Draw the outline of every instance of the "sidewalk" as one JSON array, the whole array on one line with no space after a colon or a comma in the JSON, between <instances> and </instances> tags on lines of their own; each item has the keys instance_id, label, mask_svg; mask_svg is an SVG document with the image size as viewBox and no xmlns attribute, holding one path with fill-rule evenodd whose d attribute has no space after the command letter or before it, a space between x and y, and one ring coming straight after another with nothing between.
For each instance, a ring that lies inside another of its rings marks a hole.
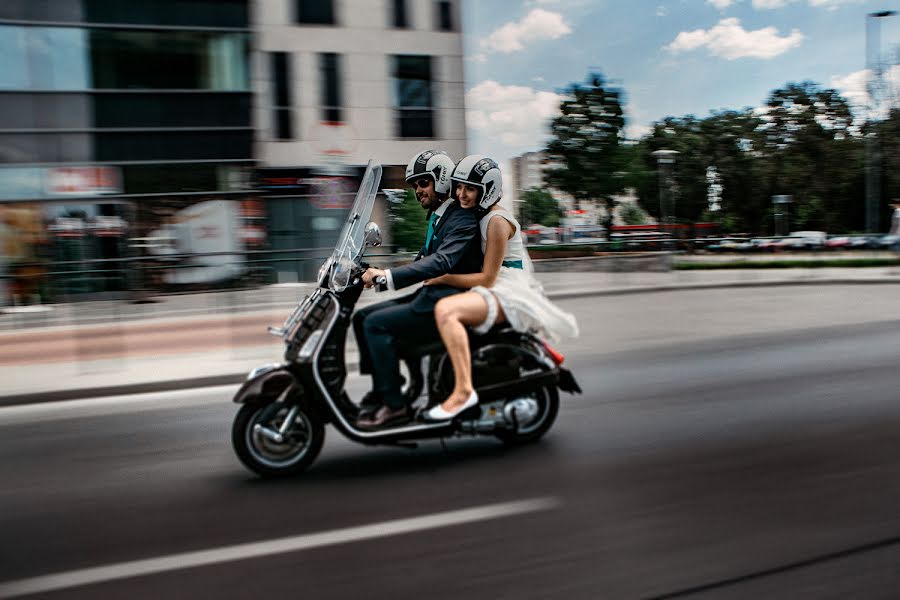
<instances>
[{"instance_id":1,"label":"sidewalk","mask_svg":"<svg viewBox=\"0 0 900 600\"><path fill-rule=\"evenodd\" d=\"M290 284L249 290L166 296L151 304L132 304L112 301L59 305L48 311L0 314L0 406L16 404L196 387L239 382L257 365L282 360L282 339L266 334L266 325L279 325L294 304L312 289L311 284ZM731 270L608 273L596 272L537 273L549 296L555 299L699 289L785 285L856 284L900 284L900 267L853 269L844 268ZM355 369L357 353L352 334L347 343L347 363ZM395 295L365 292L360 306Z\"/></svg>"}]
</instances>

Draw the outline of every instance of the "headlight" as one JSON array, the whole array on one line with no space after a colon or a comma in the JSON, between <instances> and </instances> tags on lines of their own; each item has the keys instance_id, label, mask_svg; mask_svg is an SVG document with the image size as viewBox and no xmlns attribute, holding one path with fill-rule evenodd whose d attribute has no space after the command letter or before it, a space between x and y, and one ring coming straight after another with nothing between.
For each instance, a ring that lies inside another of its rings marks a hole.
<instances>
[{"instance_id":1,"label":"headlight","mask_svg":"<svg viewBox=\"0 0 900 600\"><path fill-rule=\"evenodd\" d=\"M331 279L330 285L331 289L337 292L344 290L349 286L351 275L354 265L353 261L348 258L340 258L335 264Z\"/></svg>"},{"instance_id":2,"label":"headlight","mask_svg":"<svg viewBox=\"0 0 900 600\"><path fill-rule=\"evenodd\" d=\"M306 360L310 358L323 335L324 331L320 329L312 333L300 350L298 355L301 360Z\"/></svg>"},{"instance_id":3,"label":"headlight","mask_svg":"<svg viewBox=\"0 0 900 600\"><path fill-rule=\"evenodd\" d=\"M317 277L317 284L321 286L323 284L324 278L327 274L333 262L333 257L329 257L322 265L319 270Z\"/></svg>"}]
</instances>

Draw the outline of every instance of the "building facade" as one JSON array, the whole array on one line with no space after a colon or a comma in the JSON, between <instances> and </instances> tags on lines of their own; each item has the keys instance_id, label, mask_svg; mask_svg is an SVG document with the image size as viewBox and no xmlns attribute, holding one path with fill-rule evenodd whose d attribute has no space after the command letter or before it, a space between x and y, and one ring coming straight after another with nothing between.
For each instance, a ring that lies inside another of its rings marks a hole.
<instances>
[{"instance_id":1,"label":"building facade","mask_svg":"<svg viewBox=\"0 0 900 600\"><path fill-rule=\"evenodd\" d=\"M544 152L537 151L527 153L511 159L512 182L515 196L514 205L517 216L521 214L522 193L530 189L547 189L557 201L563 213L561 224L562 231L558 232L558 236L563 239L575 240L579 237L598 237L608 234L600 226L607 218L607 211L601 204L592 202L577 203L570 195L547 186L544 180L544 172L547 166L547 160ZM624 225L620 210L629 205L640 207L634 190L629 188L612 198L615 205L612 216L612 225ZM656 223L646 212L645 217L647 223Z\"/></svg>"},{"instance_id":2,"label":"building facade","mask_svg":"<svg viewBox=\"0 0 900 600\"><path fill-rule=\"evenodd\" d=\"M0 47L4 65L0 72L0 208L4 218L4 267L14 275L16 264L42 259L53 263L123 258L139 245L157 251L163 237L169 254L192 249L174 242L186 234L178 230L179 212L198 203L237 199L253 200L249 192L254 161L250 62L251 32L247 0L130 0L121 3L102 0L5 0L0 3ZM129 286L124 268L114 272L74 277L68 292L119 289ZM206 224L207 239L214 237L212 225Z\"/></svg>"},{"instance_id":3,"label":"building facade","mask_svg":"<svg viewBox=\"0 0 900 600\"><path fill-rule=\"evenodd\" d=\"M403 171L408 160L423 149L443 148L457 161L466 153L462 30L459 0L255 0L252 13L257 35L253 57L254 121L257 131L256 154L260 161L257 182L266 197L270 226L270 241L274 249L328 248L333 242L360 172L370 158L385 166L382 188L404 188ZM386 244L391 243L383 199L376 204L375 218L386 232ZM301 279L318 266L316 259L299 266ZM279 278L292 279L294 268L286 263L279 267Z\"/></svg>"}]
</instances>

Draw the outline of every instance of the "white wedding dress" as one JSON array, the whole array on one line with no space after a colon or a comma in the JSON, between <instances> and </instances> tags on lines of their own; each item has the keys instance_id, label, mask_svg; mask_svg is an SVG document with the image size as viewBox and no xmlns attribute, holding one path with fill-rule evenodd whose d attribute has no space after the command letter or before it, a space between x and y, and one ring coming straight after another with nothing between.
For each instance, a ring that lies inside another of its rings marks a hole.
<instances>
[{"instance_id":1,"label":"white wedding dress","mask_svg":"<svg viewBox=\"0 0 900 600\"><path fill-rule=\"evenodd\" d=\"M575 317L570 313L564 311L550 301L544 293L542 286L533 274L533 266L524 244L519 223L505 208L488 212L480 221L482 250L485 251L489 222L495 218L503 218L515 227L515 233L508 241L502 265L492 288L477 286L471 289L485 298L488 308L488 315L484 323L474 328L475 333L484 334L495 324L498 315L497 302L501 306L509 324L518 331L529 331L543 338L557 341L563 338L576 337L579 331Z\"/></svg>"}]
</instances>

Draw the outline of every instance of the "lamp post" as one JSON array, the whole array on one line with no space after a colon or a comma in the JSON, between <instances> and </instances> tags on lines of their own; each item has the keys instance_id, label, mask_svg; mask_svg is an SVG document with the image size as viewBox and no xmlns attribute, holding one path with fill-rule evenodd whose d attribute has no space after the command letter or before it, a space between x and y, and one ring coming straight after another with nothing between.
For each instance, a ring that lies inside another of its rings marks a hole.
<instances>
[{"instance_id":1,"label":"lamp post","mask_svg":"<svg viewBox=\"0 0 900 600\"><path fill-rule=\"evenodd\" d=\"M774 207L774 232L776 236L781 236L788 235L790 229L789 206L792 201L792 195L772 195L772 203Z\"/></svg>"},{"instance_id":2,"label":"lamp post","mask_svg":"<svg viewBox=\"0 0 900 600\"><path fill-rule=\"evenodd\" d=\"M869 97L869 107L867 123L869 130L866 135L865 155L866 229L868 233L876 233L880 227L879 221L881 186L881 164L879 142L872 124L880 117L881 97L883 86L883 68L881 58L880 19L896 15L896 11L886 10L866 14L866 48L867 78L867 90Z\"/></svg>"},{"instance_id":3,"label":"lamp post","mask_svg":"<svg viewBox=\"0 0 900 600\"><path fill-rule=\"evenodd\" d=\"M667 225L669 222L669 210L671 209L672 185L672 176L673 166L679 153L678 151L663 149L652 152L652 154L657 160L659 175L659 188L660 200L659 219L660 225Z\"/></svg>"}]
</instances>

